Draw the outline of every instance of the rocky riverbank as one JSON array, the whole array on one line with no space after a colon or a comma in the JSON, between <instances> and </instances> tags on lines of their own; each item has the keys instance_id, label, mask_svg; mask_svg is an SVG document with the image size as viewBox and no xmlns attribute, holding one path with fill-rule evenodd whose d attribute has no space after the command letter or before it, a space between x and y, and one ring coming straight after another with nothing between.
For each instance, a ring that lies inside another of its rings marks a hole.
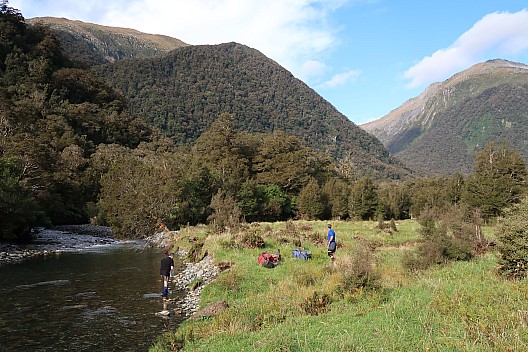
<instances>
[{"instance_id":1,"label":"rocky riverbank","mask_svg":"<svg viewBox=\"0 0 528 352\"><path fill-rule=\"evenodd\" d=\"M29 258L44 255L56 255L68 251L77 251L92 248L99 246L115 244L120 243L113 238L112 230L108 227L89 225L76 225L58 226L50 228L37 228L33 230L34 232L32 241L26 244L20 244L0 243L0 264L10 264L20 262Z\"/></svg>"},{"instance_id":2,"label":"rocky riverbank","mask_svg":"<svg viewBox=\"0 0 528 352\"><path fill-rule=\"evenodd\" d=\"M208 255L198 262L192 263L186 261L187 252L179 248L176 253L182 262L183 269L176 274L172 281L174 289L181 292L180 298L172 300L175 306L174 311L181 313L189 317L196 313L199 309L201 296L200 295L205 286L216 279L220 272L220 268L216 266L212 257ZM171 248L172 244L178 237L180 231L164 231L153 235L145 240L150 246L167 249Z\"/></svg>"},{"instance_id":3,"label":"rocky riverbank","mask_svg":"<svg viewBox=\"0 0 528 352\"><path fill-rule=\"evenodd\" d=\"M191 316L198 311L200 304L201 292L205 286L216 279L220 272L220 270L214 263L212 256L207 256L197 263L188 263L184 262L184 269L177 274L173 279L174 288L183 292L184 294L183 298L176 302L178 309L187 316ZM177 252L181 259L185 257L187 253L181 250Z\"/></svg>"}]
</instances>

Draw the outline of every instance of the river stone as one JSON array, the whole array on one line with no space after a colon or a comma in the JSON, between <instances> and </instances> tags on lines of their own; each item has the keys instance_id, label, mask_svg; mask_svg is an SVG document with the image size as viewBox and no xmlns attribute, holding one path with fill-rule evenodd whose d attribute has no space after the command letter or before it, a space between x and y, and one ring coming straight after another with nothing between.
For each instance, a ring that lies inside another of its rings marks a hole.
<instances>
[{"instance_id":1,"label":"river stone","mask_svg":"<svg viewBox=\"0 0 528 352\"><path fill-rule=\"evenodd\" d=\"M157 316L168 316L170 315L170 311L168 310L163 310L154 314Z\"/></svg>"}]
</instances>

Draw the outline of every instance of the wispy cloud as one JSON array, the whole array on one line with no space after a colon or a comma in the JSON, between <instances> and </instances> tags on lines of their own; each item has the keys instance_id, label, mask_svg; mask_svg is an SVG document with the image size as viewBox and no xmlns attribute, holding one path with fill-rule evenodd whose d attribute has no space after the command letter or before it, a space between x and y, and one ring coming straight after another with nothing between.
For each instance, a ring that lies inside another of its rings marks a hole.
<instances>
[{"instance_id":1,"label":"wispy cloud","mask_svg":"<svg viewBox=\"0 0 528 352\"><path fill-rule=\"evenodd\" d=\"M170 35L190 44L216 44L233 41L247 45L260 51L297 75L300 75L303 63L315 59L338 44L337 29L330 25L329 16L347 3L357 0L266 0L191 0L116 0L110 1L96 0L92 1L62 0L59 7L56 0L11 0L9 5L23 10L24 17L42 16L43 12L50 16L64 17L113 26L132 28L149 33Z\"/></svg>"},{"instance_id":2,"label":"wispy cloud","mask_svg":"<svg viewBox=\"0 0 528 352\"><path fill-rule=\"evenodd\" d=\"M427 85L431 83L444 80L456 73L474 64L490 58L497 58L514 59L516 55L528 49L528 9L513 13L504 12L488 14L476 23L466 32L459 37L452 45L447 48L439 50L423 59L404 73L404 77L410 81L407 87L414 88Z\"/></svg>"},{"instance_id":3,"label":"wispy cloud","mask_svg":"<svg viewBox=\"0 0 528 352\"><path fill-rule=\"evenodd\" d=\"M329 80L319 85L318 84L318 88L328 89L329 88L333 88L337 87L342 86L348 83L356 80L361 74L361 70L349 70L344 72L336 74Z\"/></svg>"},{"instance_id":4,"label":"wispy cloud","mask_svg":"<svg viewBox=\"0 0 528 352\"><path fill-rule=\"evenodd\" d=\"M301 77L302 77L309 80L313 78L318 78L324 75L329 69L326 64L320 61L314 60L308 60L301 65L300 69L300 73Z\"/></svg>"}]
</instances>

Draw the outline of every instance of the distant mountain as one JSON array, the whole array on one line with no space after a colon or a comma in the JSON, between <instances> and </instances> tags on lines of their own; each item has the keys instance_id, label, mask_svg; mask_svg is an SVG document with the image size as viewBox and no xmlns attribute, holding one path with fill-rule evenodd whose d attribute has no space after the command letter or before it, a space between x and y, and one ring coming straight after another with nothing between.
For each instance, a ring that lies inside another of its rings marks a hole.
<instances>
[{"instance_id":1,"label":"distant mountain","mask_svg":"<svg viewBox=\"0 0 528 352\"><path fill-rule=\"evenodd\" d=\"M390 155L387 150L378 140L355 125L313 90L275 62L254 49L235 43L217 45L189 46L178 40L161 36L147 35L133 30L101 26L82 22L51 18L37 18L29 21L34 24L41 23L50 26L70 56L94 68L97 74L123 93L128 100L131 113L144 118L178 143L188 144L194 142L212 123L220 114L226 112L236 115L241 129L250 132L270 132L278 130L300 137L309 145L315 149L328 152L337 159L347 161L358 176L368 175L374 178L386 178L399 179L407 177L411 172Z\"/></svg>"},{"instance_id":2,"label":"distant mountain","mask_svg":"<svg viewBox=\"0 0 528 352\"><path fill-rule=\"evenodd\" d=\"M394 155L415 170L431 175L441 175L452 174L458 171L465 173L471 172L474 162L474 153L492 141L504 142L518 150L528 161L528 65L502 60L491 60L473 66L440 83L432 84L419 96L408 101L382 118L360 126L378 138L388 149Z\"/></svg>"},{"instance_id":3,"label":"distant mountain","mask_svg":"<svg viewBox=\"0 0 528 352\"><path fill-rule=\"evenodd\" d=\"M39 17L26 20L31 25L41 24L50 27L58 38L67 55L72 59L90 66L109 63L128 58L145 58L159 56L179 47L189 45L179 40L168 36L149 34L130 29L105 26L62 18L46 17Z\"/></svg>"}]
</instances>

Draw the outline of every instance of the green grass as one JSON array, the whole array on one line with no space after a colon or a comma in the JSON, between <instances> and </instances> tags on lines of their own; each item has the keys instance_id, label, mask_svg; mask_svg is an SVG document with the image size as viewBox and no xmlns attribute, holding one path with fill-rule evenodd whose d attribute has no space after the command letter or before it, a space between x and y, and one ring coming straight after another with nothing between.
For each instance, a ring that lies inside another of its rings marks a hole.
<instances>
[{"instance_id":1,"label":"green grass","mask_svg":"<svg viewBox=\"0 0 528 352\"><path fill-rule=\"evenodd\" d=\"M505 281L495 274L496 254L491 252L468 262L457 262L416 274L409 273L402 268L401 259L406 251L412 250L414 243L420 239L417 222L405 221L398 223L398 231L390 235L377 230L375 222L333 222L340 245L337 252L336 268L332 267L324 246L303 243L313 251L313 259L308 261L292 259L290 253L292 245L277 242L278 234L285 230L285 223L260 224L268 250L282 249L284 260L277 268L270 270L258 266L256 260L262 249L246 249L226 248L222 243L228 235L207 237L205 246L217 261L229 260L234 262L234 266L222 273L216 281L205 288L202 294L202 306L225 298L230 308L212 319L186 321L175 333L167 333L150 351L171 351L170 342L186 336L184 351L486 351L528 351L528 287L525 281ZM375 248L375 270L380 276L379 288L372 290L353 289L343 292L343 276L359 243L366 243ZM313 316L303 310L302 305L315 293L328 295L331 302L326 313ZM296 228L311 226L311 231L325 238L324 222L295 222ZM485 233L494 232L486 228Z\"/></svg>"}]
</instances>

